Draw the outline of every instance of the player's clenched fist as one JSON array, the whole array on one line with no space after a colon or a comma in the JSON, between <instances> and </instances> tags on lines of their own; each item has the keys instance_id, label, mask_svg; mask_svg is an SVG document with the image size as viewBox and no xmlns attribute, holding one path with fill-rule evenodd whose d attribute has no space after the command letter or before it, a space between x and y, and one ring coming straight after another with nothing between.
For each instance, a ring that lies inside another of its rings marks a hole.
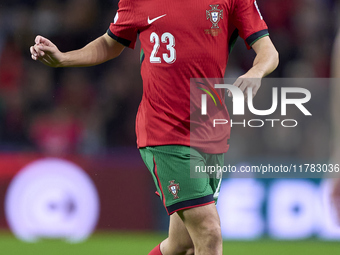
<instances>
[{"instance_id":1,"label":"player's clenched fist","mask_svg":"<svg viewBox=\"0 0 340 255\"><path fill-rule=\"evenodd\" d=\"M63 53L61 53L57 47L49 40L39 35L35 38L35 45L30 47L31 56L33 60L38 60L44 64L51 67L60 67L62 64L62 59Z\"/></svg>"}]
</instances>

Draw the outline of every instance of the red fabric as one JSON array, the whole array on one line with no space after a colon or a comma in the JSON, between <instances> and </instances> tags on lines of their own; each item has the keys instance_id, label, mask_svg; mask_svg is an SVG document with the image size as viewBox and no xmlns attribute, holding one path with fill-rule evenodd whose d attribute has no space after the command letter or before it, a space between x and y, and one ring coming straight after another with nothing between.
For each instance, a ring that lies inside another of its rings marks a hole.
<instances>
[{"instance_id":1,"label":"red fabric","mask_svg":"<svg viewBox=\"0 0 340 255\"><path fill-rule=\"evenodd\" d=\"M233 0L232 2L234 10L231 16L232 23L238 28L240 37L245 40L253 34L257 32L268 28L259 9L257 9L257 2L254 0ZM249 50L250 46L246 43Z\"/></svg>"},{"instance_id":2,"label":"red fabric","mask_svg":"<svg viewBox=\"0 0 340 255\"><path fill-rule=\"evenodd\" d=\"M148 255L162 255L160 248L160 244L154 248Z\"/></svg>"},{"instance_id":3,"label":"red fabric","mask_svg":"<svg viewBox=\"0 0 340 255\"><path fill-rule=\"evenodd\" d=\"M191 114L200 110L200 105L191 108L190 99L190 78L223 78L225 71L229 53L229 40L236 27L243 40L257 32L268 28L255 7L254 0L236 0L212 1L208 2L204 0L176 1L159 1L153 0L145 1L121 0L115 22L110 25L110 32L119 39L125 39L125 45L134 49L136 38L138 33L145 56L141 68L141 73L143 80L143 95L137 116L136 123L137 143L139 147L175 144L195 147L206 153L222 153L228 150L227 140L230 136L230 125L220 125L219 130L213 127L211 118L198 121L194 124L202 127L203 132L197 132L195 138L191 137ZM222 16L214 28L212 17L207 17L207 12L212 11L215 5ZM223 119L229 119L228 113L224 105ZM225 91L219 90L220 95L222 99ZM209 139L212 143L206 143ZM194 90L198 90L195 85Z\"/></svg>"}]
</instances>

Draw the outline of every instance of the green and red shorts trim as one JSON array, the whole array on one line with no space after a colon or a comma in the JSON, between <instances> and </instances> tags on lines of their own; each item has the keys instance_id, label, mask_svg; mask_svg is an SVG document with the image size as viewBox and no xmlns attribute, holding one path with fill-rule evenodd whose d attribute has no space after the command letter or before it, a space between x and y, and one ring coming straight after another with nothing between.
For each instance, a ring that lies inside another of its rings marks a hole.
<instances>
[{"instance_id":1,"label":"green and red shorts trim","mask_svg":"<svg viewBox=\"0 0 340 255\"><path fill-rule=\"evenodd\" d=\"M180 145L166 145L162 146L157 146L140 148L140 152L143 159L153 178L157 190L156 192L160 197L167 212L170 215L178 211L206 205L217 202L221 181L221 175L217 179L215 174L213 176L206 173L193 177L192 172L198 166L203 167L209 165L223 165L224 161L224 154L208 154L200 152L196 149Z\"/></svg>"}]
</instances>

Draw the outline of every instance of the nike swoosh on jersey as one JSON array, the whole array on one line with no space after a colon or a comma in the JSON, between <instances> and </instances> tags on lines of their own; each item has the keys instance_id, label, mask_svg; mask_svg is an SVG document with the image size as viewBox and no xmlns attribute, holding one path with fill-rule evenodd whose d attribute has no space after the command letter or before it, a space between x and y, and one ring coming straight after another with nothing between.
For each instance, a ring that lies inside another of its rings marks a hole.
<instances>
[{"instance_id":1,"label":"nike swoosh on jersey","mask_svg":"<svg viewBox=\"0 0 340 255\"><path fill-rule=\"evenodd\" d=\"M165 15L162 15L153 19L150 20L149 16L148 18L148 24L151 24L155 21L167 15L168 14L163 14Z\"/></svg>"}]
</instances>

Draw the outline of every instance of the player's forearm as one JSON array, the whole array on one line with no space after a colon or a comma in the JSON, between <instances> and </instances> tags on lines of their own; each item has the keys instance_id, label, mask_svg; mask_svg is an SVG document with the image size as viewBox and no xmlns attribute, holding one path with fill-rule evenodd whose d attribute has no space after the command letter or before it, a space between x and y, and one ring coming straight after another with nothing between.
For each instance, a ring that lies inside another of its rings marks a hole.
<instances>
[{"instance_id":1,"label":"player's forearm","mask_svg":"<svg viewBox=\"0 0 340 255\"><path fill-rule=\"evenodd\" d=\"M112 46L108 42L104 35L91 42L81 49L67 52L66 53L62 53L62 57L60 63L60 67L80 67L93 66L107 61L118 56L120 52L114 50Z\"/></svg>"},{"instance_id":2,"label":"player's forearm","mask_svg":"<svg viewBox=\"0 0 340 255\"><path fill-rule=\"evenodd\" d=\"M272 72L277 68L279 61L279 56L277 51L274 46L269 37L264 37L259 40L253 44L253 48L256 53L256 56L253 63L253 67L248 71L246 75L249 77L254 78L262 78L266 76Z\"/></svg>"},{"instance_id":3,"label":"player's forearm","mask_svg":"<svg viewBox=\"0 0 340 255\"><path fill-rule=\"evenodd\" d=\"M271 47L267 47L260 50L257 54L254 60L253 66L247 73L248 76L254 78L261 78L266 76L272 72L277 68L279 62L279 58L278 53L275 48Z\"/></svg>"},{"instance_id":4,"label":"player's forearm","mask_svg":"<svg viewBox=\"0 0 340 255\"><path fill-rule=\"evenodd\" d=\"M257 55L254 61L253 67L251 68L250 72L254 74L253 76L255 77L259 77L261 78L266 76L272 72L277 68L279 61L278 54L276 50L267 50L269 51L265 51L262 53Z\"/></svg>"}]
</instances>

